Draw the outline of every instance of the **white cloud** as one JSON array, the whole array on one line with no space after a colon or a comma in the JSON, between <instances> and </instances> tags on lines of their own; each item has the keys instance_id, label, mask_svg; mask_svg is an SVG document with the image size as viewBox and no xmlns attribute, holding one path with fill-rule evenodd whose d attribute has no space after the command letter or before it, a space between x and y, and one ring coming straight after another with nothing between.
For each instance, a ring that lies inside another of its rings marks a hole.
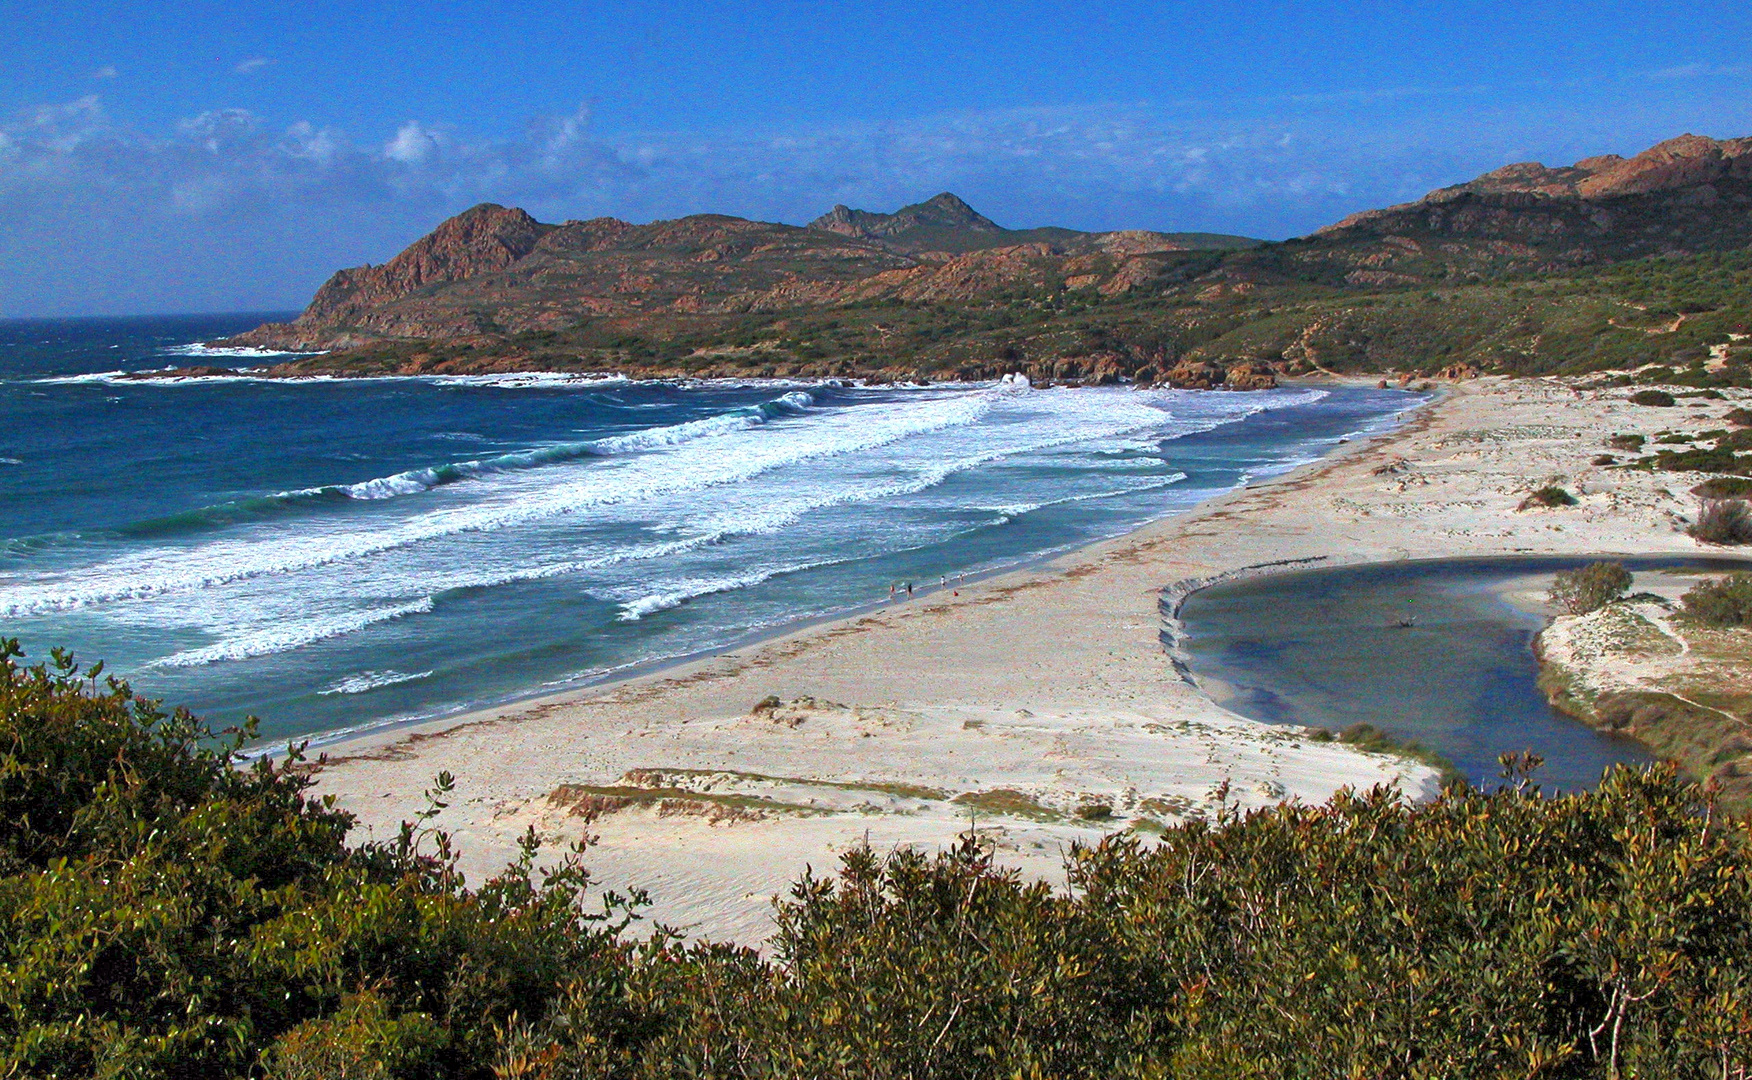
<instances>
[{"instance_id":1,"label":"white cloud","mask_svg":"<svg viewBox=\"0 0 1752 1080\"><path fill-rule=\"evenodd\" d=\"M228 144L235 144L248 139L256 133L260 126L259 120L247 110L239 108L227 108L205 112L177 122L180 134L197 142L210 152L216 153Z\"/></svg>"},{"instance_id":2,"label":"white cloud","mask_svg":"<svg viewBox=\"0 0 1752 1080\"><path fill-rule=\"evenodd\" d=\"M268 66L275 62L271 59L263 57L254 57L242 61L235 65L234 72L238 74L249 74Z\"/></svg>"},{"instance_id":3,"label":"white cloud","mask_svg":"<svg viewBox=\"0 0 1752 1080\"><path fill-rule=\"evenodd\" d=\"M94 79L103 80L113 80L119 76L118 69L113 65L106 65L90 73L90 77Z\"/></svg>"},{"instance_id":4,"label":"white cloud","mask_svg":"<svg viewBox=\"0 0 1752 1080\"><path fill-rule=\"evenodd\" d=\"M332 129L326 128L319 129L307 121L299 121L287 129L283 142L286 152L292 156L323 164L331 162L342 148L342 137Z\"/></svg>"},{"instance_id":5,"label":"white cloud","mask_svg":"<svg viewBox=\"0 0 1752 1080\"><path fill-rule=\"evenodd\" d=\"M438 148L438 138L415 121L407 121L384 147L383 152L386 157L407 164L420 164L432 157Z\"/></svg>"}]
</instances>

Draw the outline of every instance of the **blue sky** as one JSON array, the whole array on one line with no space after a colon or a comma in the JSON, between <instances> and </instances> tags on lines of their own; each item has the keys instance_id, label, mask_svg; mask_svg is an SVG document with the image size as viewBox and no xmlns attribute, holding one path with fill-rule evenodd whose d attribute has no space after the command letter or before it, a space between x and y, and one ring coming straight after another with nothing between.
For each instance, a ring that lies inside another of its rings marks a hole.
<instances>
[{"instance_id":1,"label":"blue sky","mask_svg":"<svg viewBox=\"0 0 1752 1080\"><path fill-rule=\"evenodd\" d=\"M1752 134L1752 5L1741 3L1214 3L816 4L808 3L52 4L0 4L0 316L298 308L334 267L384 260L445 216L483 199L524 206L546 221L607 214L639 221L712 210L801 224L838 202L881 211L951 189L1003 224L1214 230L1277 238L1306 232L1356 209L1402 201L1516 159L1564 163L1599 152L1631 153L1684 131L1723 137Z\"/></svg>"}]
</instances>

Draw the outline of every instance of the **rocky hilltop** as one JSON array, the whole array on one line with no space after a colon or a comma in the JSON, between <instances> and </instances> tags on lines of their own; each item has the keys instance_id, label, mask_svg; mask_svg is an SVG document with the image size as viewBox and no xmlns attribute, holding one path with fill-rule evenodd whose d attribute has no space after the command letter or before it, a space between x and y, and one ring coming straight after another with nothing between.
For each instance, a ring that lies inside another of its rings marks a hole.
<instances>
[{"instance_id":1,"label":"rocky hilltop","mask_svg":"<svg viewBox=\"0 0 1752 1080\"><path fill-rule=\"evenodd\" d=\"M1147 232L1087 233L1064 229L1006 230L950 193L887 215L838 207L805 228L718 215L698 215L640 226L610 217L545 225L519 209L483 203L449 219L384 265L340 270L328 280L294 324L271 324L234 339L234 343L301 350L347 348L389 340L456 340L570 328L589 320L612 319L620 328L645 333L745 313L853 304L885 299L915 302L962 300L1004 289L1050 287L1065 279L1118 292L1129 289L1141 270L1126 261L1144 255L1253 245L1248 238Z\"/></svg>"},{"instance_id":2,"label":"rocky hilltop","mask_svg":"<svg viewBox=\"0 0 1752 1080\"><path fill-rule=\"evenodd\" d=\"M1038 380L1168 382L1188 386L1267 386L1279 375L1321 370L1545 371L1736 358L1752 328L1747 286L1752 284L1752 141L1683 135L1632 157L1595 156L1567 166L1515 163L1404 205L1362 212L1304 238L1271 244L1212 234L1005 228L948 192L886 214L838 206L804 227L707 214L639 225L611 218L543 224L521 210L484 203L452 218L385 264L337 271L294 323L266 325L227 343L327 353L276 368L281 374L613 370L656 376L853 376L869 378L987 378L1016 369Z\"/></svg>"},{"instance_id":3,"label":"rocky hilltop","mask_svg":"<svg viewBox=\"0 0 1752 1080\"><path fill-rule=\"evenodd\" d=\"M1745 247L1752 242L1752 137L1722 141L1684 134L1628 159L1606 154L1554 169L1538 163L1513 163L1469 182L1439 189L1414 203L1358 213L1320 231L1292 251L1291 259L1342 269L1351 285L1414 284L1510 270L1552 271L1594 263Z\"/></svg>"},{"instance_id":4,"label":"rocky hilltop","mask_svg":"<svg viewBox=\"0 0 1752 1080\"><path fill-rule=\"evenodd\" d=\"M876 213L835 205L830 212L811 222L809 227L854 238L883 241L891 246L906 247L922 250L941 249L943 239L960 248L999 246L1005 237L1013 234L978 212L954 194L945 192L921 203L906 207L892 214ZM943 238L936 244L926 240L927 236Z\"/></svg>"},{"instance_id":5,"label":"rocky hilltop","mask_svg":"<svg viewBox=\"0 0 1752 1080\"><path fill-rule=\"evenodd\" d=\"M838 206L809 224L809 228L878 243L895 250L912 253L960 252L1043 243L1063 254L1087 254L1136 255L1169 251L1246 249L1261 242L1245 237L1206 233L1165 233L1137 230L1092 233L1051 226L1021 230L1004 228L978 212L953 193L946 192L888 215Z\"/></svg>"}]
</instances>

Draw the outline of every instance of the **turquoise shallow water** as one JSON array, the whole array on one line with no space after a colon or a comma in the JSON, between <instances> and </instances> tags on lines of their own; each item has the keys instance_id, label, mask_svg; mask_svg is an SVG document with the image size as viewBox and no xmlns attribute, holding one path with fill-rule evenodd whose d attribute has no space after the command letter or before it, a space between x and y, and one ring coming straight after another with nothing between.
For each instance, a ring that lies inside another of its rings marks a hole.
<instances>
[{"instance_id":1,"label":"turquoise shallow water","mask_svg":"<svg viewBox=\"0 0 1752 1080\"><path fill-rule=\"evenodd\" d=\"M1113 389L1041 391L1005 385L880 388L796 383L696 384L546 377L279 381L230 379L141 384L121 372L194 362L248 366L262 357L215 355L187 345L261 320L259 318L0 323L0 633L21 638L34 656L59 643L220 724L254 713L273 740L442 714L585 682L885 599L891 584L999 569L1130 529L1246 482L1312 460L1349 434L1386 427L1421 398L1399 391L1294 389L1248 394Z\"/></svg>"},{"instance_id":2,"label":"turquoise shallow water","mask_svg":"<svg viewBox=\"0 0 1752 1080\"><path fill-rule=\"evenodd\" d=\"M1181 609L1190 667L1201 680L1208 680L1226 706L1254 719L1340 728L1361 721L1444 754L1476 785L1498 783L1498 754L1533 749L1546 759L1538 778L1549 790L1591 787L1612 763L1646 763L1650 756L1635 743L1605 735L1553 710L1535 685L1538 667L1530 645L1546 619L1511 606L1497 595L1508 581L1582 565L1590 559L1507 558L1402 563L1304 571L1225 583L1190 595ZM1696 559L1623 559L1632 568L1743 568L1743 564Z\"/></svg>"}]
</instances>

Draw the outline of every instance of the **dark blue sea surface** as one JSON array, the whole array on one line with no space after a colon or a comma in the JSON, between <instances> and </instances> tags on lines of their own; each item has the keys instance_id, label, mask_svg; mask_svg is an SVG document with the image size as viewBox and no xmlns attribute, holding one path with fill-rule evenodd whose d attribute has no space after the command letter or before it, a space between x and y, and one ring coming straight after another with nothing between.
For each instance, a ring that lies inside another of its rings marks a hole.
<instances>
[{"instance_id":1,"label":"dark blue sea surface","mask_svg":"<svg viewBox=\"0 0 1752 1080\"><path fill-rule=\"evenodd\" d=\"M1500 784L1498 754L1532 750L1546 759L1536 778L1547 790L1592 787L1612 763L1647 763L1650 754L1633 741L1607 735L1553 709L1536 685L1538 670L1531 642L1547 621L1502 599L1505 586L1586 564L1587 558L1533 557L1416 562L1311 570L1229 582L1190 595L1180 610L1191 669L1215 689L1226 706L1254 719L1340 729L1361 721L1442 754L1476 785ZM1743 562L1651 557L1620 560L1633 569L1744 569Z\"/></svg>"},{"instance_id":2,"label":"dark blue sea surface","mask_svg":"<svg viewBox=\"0 0 1752 1080\"><path fill-rule=\"evenodd\" d=\"M777 382L692 384L549 376L294 381L227 378L137 382L123 372L194 364L248 367L274 358L210 352L192 344L254 325L270 315L0 323L0 633L21 638L33 657L57 643L221 724L255 713L272 740L450 712L583 682L664 658L714 650L797 621L886 599L890 584L999 569L1130 529L1241 484L1313 460L1346 436L1386 427L1423 399L1408 392L1295 388L1249 394L976 386L883 388Z\"/></svg>"}]
</instances>

